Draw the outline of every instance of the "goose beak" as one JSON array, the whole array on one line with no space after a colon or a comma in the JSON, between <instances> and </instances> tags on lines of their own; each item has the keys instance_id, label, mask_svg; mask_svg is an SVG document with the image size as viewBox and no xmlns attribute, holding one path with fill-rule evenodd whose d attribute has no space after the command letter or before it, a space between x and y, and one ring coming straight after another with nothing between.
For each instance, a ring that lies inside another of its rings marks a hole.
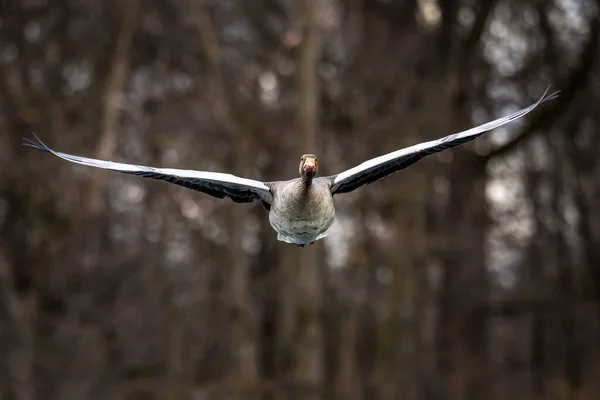
<instances>
[{"instance_id":1,"label":"goose beak","mask_svg":"<svg viewBox=\"0 0 600 400\"><path fill-rule=\"evenodd\" d=\"M314 176L316 172L316 160L313 158L306 158L303 165L303 171L310 177Z\"/></svg>"}]
</instances>

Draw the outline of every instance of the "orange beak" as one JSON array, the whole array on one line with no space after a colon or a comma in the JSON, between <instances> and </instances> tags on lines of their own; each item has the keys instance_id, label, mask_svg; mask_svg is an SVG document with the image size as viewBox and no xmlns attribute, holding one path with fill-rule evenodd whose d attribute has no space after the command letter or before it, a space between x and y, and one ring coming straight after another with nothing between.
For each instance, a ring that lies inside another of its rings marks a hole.
<instances>
[{"instance_id":1,"label":"orange beak","mask_svg":"<svg viewBox=\"0 0 600 400\"><path fill-rule=\"evenodd\" d=\"M313 158L306 158L303 165L303 170L306 172L312 172L313 175L316 171L316 160Z\"/></svg>"}]
</instances>

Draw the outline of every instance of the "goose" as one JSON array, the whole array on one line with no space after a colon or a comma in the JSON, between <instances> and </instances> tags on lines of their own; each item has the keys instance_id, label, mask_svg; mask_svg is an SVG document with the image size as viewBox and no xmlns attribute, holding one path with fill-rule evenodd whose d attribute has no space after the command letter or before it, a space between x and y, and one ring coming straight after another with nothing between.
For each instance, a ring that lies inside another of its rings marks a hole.
<instances>
[{"instance_id":1,"label":"goose","mask_svg":"<svg viewBox=\"0 0 600 400\"><path fill-rule=\"evenodd\" d=\"M464 131L448 135L442 138L410 146L366 161L356 166L333 176L317 177L318 166L317 157L313 154L305 154L300 158L299 169L299 178L283 181L265 182L217 172L150 167L88 158L55 151L47 146L33 133L35 140L25 138L22 144L51 154L69 162L112 171L165 181L220 198L229 197L233 202L240 203L260 201L269 213L269 223L277 233L277 239L301 247L309 246L328 235L328 231L334 221L335 211L333 200L333 195L351 192L364 185L368 185L397 171L404 169L429 155L467 143L487 132L523 117L542 103L558 97L559 90L547 96L550 86L535 103L511 114Z\"/></svg>"}]
</instances>

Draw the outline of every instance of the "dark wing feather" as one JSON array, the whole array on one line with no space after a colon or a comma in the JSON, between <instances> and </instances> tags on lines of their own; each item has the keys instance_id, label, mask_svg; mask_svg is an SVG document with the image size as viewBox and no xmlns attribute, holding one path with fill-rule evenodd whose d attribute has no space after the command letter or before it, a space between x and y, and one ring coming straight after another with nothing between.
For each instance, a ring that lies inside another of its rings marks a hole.
<instances>
[{"instance_id":1,"label":"dark wing feather","mask_svg":"<svg viewBox=\"0 0 600 400\"><path fill-rule=\"evenodd\" d=\"M260 200L269 204L273 201L269 186L262 182L238 177L233 175L214 172L159 168L112 162L77 156L55 151L48 147L36 137L37 141L30 140L25 138L23 144L32 148L50 153L64 160L79 164L127 174L135 175L164 181L205 193L218 198L228 197L233 201L238 203L249 202Z\"/></svg>"},{"instance_id":2,"label":"dark wing feather","mask_svg":"<svg viewBox=\"0 0 600 400\"><path fill-rule=\"evenodd\" d=\"M558 97L559 90L547 96L548 90L549 86L537 102L514 113L468 130L452 134L440 139L419 144L390 153L367 161L353 168L331 177L333 184L331 190L332 194L338 194L352 191L362 186L376 181L392 173L405 168L430 155L471 141L485 133L522 117L544 102Z\"/></svg>"}]
</instances>

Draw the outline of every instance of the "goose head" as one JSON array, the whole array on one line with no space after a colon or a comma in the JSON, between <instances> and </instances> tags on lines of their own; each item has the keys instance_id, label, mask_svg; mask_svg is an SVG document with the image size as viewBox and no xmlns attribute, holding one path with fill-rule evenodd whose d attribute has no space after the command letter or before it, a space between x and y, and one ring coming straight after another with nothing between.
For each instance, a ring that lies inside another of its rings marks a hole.
<instances>
[{"instance_id":1,"label":"goose head","mask_svg":"<svg viewBox=\"0 0 600 400\"><path fill-rule=\"evenodd\" d=\"M306 154L301 157L299 168L299 172L301 177L304 181L310 181L316 176L317 172L317 159L315 155L311 154Z\"/></svg>"}]
</instances>

